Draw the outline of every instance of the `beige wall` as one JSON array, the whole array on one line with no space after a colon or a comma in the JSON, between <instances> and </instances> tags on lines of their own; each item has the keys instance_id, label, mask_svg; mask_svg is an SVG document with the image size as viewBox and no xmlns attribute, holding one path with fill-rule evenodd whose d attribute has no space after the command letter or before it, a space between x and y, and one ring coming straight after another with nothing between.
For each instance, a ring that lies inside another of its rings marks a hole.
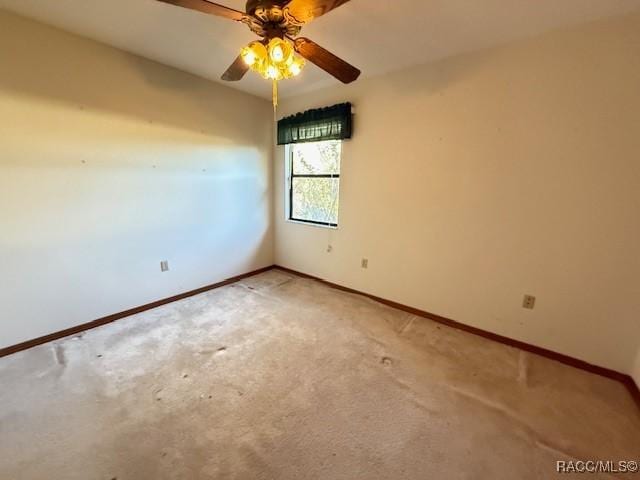
<instances>
[{"instance_id":1,"label":"beige wall","mask_svg":"<svg viewBox=\"0 0 640 480\"><path fill-rule=\"evenodd\" d=\"M276 263L293 269L624 372L631 372L640 336L640 160L640 15L597 23L498 48L282 101L280 115L351 100L356 106L355 137L344 145L339 229L334 231L284 222L284 191L283 148L275 149ZM538 296L535 311L520 307L525 293ZM369 270L360 269L360 258L369 258Z\"/></svg>"},{"instance_id":2,"label":"beige wall","mask_svg":"<svg viewBox=\"0 0 640 480\"><path fill-rule=\"evenodd\" d=\"M0 274L0 348L195 288L273 263L271 199L272 110L268 102L0 11ZM168 259L171 270L161 274L158 262Z\"/></svg>"}]
</instances>

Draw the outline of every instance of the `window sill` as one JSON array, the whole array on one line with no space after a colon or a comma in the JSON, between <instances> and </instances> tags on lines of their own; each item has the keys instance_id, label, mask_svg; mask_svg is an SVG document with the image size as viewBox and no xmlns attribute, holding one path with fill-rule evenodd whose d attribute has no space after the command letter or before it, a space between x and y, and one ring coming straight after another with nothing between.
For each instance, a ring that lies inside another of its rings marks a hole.
<instances>
[{"instance_id":1,"label":"window sill","mask_svg":"<svg viewBox=\"0 0 640 480\"><path fill-rule=\"evenodd\" d=\"M338 226L324 225L311 223L300 221L288 219L285 219L285 222L288 223L306 226L308 227L312 227L325 229L336 230L338 229Z\"/></svg>"}]
</instances>

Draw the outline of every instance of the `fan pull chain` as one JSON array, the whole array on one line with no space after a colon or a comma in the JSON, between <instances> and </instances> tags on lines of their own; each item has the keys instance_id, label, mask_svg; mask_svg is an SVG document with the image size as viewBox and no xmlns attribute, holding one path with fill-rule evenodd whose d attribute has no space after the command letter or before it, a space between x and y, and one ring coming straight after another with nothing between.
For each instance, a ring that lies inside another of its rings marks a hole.
<instances>
[{"instance_id":1,"label":"fan pull chain","mask_svg":"<svg viewBox=\"0 0 640 480\"><path fill-rule=\"evenodd\" d=\"M274 114L274 118L275 118L277 106L278 106L278 91L277 80L274 79L273 82L272 94L273 102Z\"/></svg>"}]
</instances>

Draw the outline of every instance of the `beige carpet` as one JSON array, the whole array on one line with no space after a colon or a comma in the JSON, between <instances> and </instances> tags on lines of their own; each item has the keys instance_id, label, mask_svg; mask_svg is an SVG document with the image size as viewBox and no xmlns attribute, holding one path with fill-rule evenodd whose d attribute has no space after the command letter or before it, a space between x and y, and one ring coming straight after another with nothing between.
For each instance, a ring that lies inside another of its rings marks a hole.
<instances>
[{"instance_id":1,"label":"beige carpet","mask_svg":"<svg viewBox=\"0 0 640 480\"><path fill-rule=\"evenodd\" d=\"M347 294L279 271L270 271L250 279L128 318L85 333L0 359L0 479L123 480L187 479L544 479L555 477L556 460L583 459L640 460L640 414L626 389L621 384L397 311L356 295ZM612 478L607 473L586 478Z\"/></svg>"}]
</instances>

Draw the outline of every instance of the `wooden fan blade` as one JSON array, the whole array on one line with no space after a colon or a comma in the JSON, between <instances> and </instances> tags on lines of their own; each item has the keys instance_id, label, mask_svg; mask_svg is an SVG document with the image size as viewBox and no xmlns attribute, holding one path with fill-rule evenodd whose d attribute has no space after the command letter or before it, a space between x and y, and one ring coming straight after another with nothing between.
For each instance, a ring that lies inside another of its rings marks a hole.
<instances>
[{"instance_id":1,"label":"wooden fan blade","mask_svg":"<svg viewBox=\"0 0 640 480\"><path fill-rule=\"evenodd\" d=\"M242 21L246 14L242 12L205 0L156 0L161 2L186 8L237 21Z\"/></svg>"},{"instance_id":2,"label":"wooden fan blade","mask_svg":"<svg viewBox=\"0 0 640 480\"><path fill-rule=\"evenodd\" d=\"M242 79L249 69L249 67L243 60L241 56L238 56L234 62L231 65L224 73L221 78L226 81L238 81Z\"/></svg>"},{"instance_id":3,"label":"wooden fan blade","mask_svg":"<svg viewBox=\"0 0 640 480\"><path fill-rule=\"evenodd\" d=\"M301 25L309 22L315 18L319 17L340 6L348 2L350 0L292 0L285 8L285 15L291 17L295 20L292 22Z\"/></svg>"},{"instance_id":4,"label":"wooden fan blade","mask_svg":"<svg viewBox=\"0 0 640 480\"><path fill-rule=\"evenodd\" d=\"M295 50L302 56L344 83L350 83L356 80L360 74L360 70L334 55L314 42L304 37L301 37L294 40Z\"/></svg>"}]
</instances>

